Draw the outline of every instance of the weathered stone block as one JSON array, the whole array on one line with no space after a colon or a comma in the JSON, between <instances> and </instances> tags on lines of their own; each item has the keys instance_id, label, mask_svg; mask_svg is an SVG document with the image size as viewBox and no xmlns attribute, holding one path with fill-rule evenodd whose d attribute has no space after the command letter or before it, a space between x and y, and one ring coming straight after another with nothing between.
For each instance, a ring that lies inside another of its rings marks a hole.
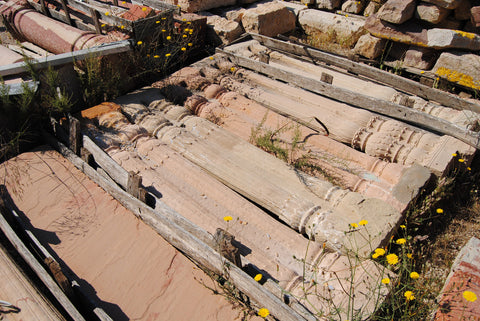
<instances>
[{"instance_id":1,"label":"weathered stone block","mask_svg":"<svg viewBox=\"0 0 480 321\"><path fill-rule=\"evenodd\" d=\"M471 14L470 13L471 8L471 4L469 0L462 0L457 8L455 8L454 13L454 18L457 20L466 20L470 19Z\"/></svg>"},{"instance_id":2,"label":"weathered stone block","mask_svg":"<svg viewBox=\"0 0 480 321\"><path fill-rule=\"evenodd\" d=\"M225 6L234 5L236 4L236 0L204 0L200 1L184 0L167 0L164 2L171 4L180 6L182 11L187 12L197 12Z\"/></svg>"},{"instance_id":3,"label":"weathered stone block","mask_svg":"<svg viewBox=\"0 0 480 321\"><path fill-rule=\"evenodd\" d=\"M315 4L315 0L301 0L301 3L305 5L311 5Z\"/></svg>"},{"instance_id":4,"label":"weathered stone block","mask_svg":"<svg viewBox=\"0 0 480 321\"><path fill-rule=\"evenodd\" d=\"M295 18L296 16L297 18L300 11L308 9L308 7L307 6L292 2L285 1L281 3L283 4L291 11L295 14Z\"/></svg>"},{"instance_id":5,"label":"weathered stone block","mask_svg":"<svg viewBox=\"0 0 480 321\"><path fill-rule=\"evenodd\" d=\"M404 60L404 65L424 70L428 70L432 68L435 62L438 55L434 49L422 47L418 47L414 46L407 50Z\"/></svg>"},{"instance_id":6,"label":"weathered stone block","mask_svg":"<svg viewBox=\"0 0 480 321\"><path fill-rule=\"evenodd\" d=\"M129 10L122 14L121 17L128 20L133 21L146 18L155 15L155 11L151 8L147 6L141 6L134 4L129 8Z\"/></svg>"},{"instance_id":7,"label":"weathered stone block","mask_svg":"<svg viewBox=\"0 0 480 321\"><path fill-rule=\"evenodd\" d=\"M245 8L235 8L237 9L230 10L226 12L225 13L225 18L232 21L237 21L235 22L241 23L241 20L246 10Z\"/></svg>"},{"instance_id":8,"label":"weathered stone block","mask_svg":"<svg viewBox=\"0 0 480 321\"><path fill-rule=\"evenodd\" d=\"M225 19L225 18L205 12L204 14L207 16L207 25L212 28L217 36L219 37L223 44L228 44L239 37L244 31L242 27L238 22Z\"/></svg>"},{"instance_id":9,"label":"weathered stone block","mask_svg":"<svg viewBox=\"0 0 480 321\"><path fill-rule=\"evenodd\" d=\"M460 4L462 0L423 0L423 1L437 5L443 7L447 9L453 9L457 8Z\"/></svg>"},{"instance_id":10,"label":"weathered stone block","mask_svg":"<svg viewBox=\"0 0 480 321\"><path fill-rule=\"evenodd\" d=\"M434 24L441 22L450 12L450 10L433 4L427 3L421 3L416 7L415 17L421 20Z\"/></svg>"},{"instance_id":11,"label":"weathered stone block","mask_svg":"<svg viewBox=\"0 0 480 321\"><path fill-rule=\"evenodd\" d=\"M336 9L340 7L342 1L340 0L317 0L316 3L317 8L320 9L328 10L332 10Z\"/></svg>"},{"instance_id":12,"label":"weathered stone block","mask_svg":"<svg viewBox=\"0 0 480 321\"><path fill-rule=\"evenodd\" d=\"M381 5L380 3L374 1L370 1L365 8L364 11L363 15L367 17L372 15L376 13L380 9Z\"/></svg>"},{"instance_id":13,"label":"weathered stone block","mask_svg":"<svg viewBox=\"0 0 480 321\"><path fill-rule=\"evenodd\" d=\"M377 14L379 18L385 21L396 24L401 24L406 21L413 17L415 10L416 4L416 0L389 0L380 8Z\"/></svg>"},{"instance_id":14,"label":"weathered stone block","mask_svg":"<svg viewBox=\"0 0 480 321\"><path fill-rule=\"evenodd\" d=\"M384 49L385 48L386 40L375 37L369 34L367 34L360 37L356 45L355 44L354 52L365 57L370 59L374 59L380 56Z\"/></svg>"},{"instance_id":15,"label":"weathered stone block","mask_svg":"<svg viewBox=\"0 0 480 321\"><path fill-rule=\"evenodd\" d=\"M470 11L471 15L471 21L475 28L476 27L480 27L480 6L475 6L477 7L472 7Z\"/></svg>"},{"instance_id":16,"label":"weathered stone block","mask_svg":"<svg viewBox=\"0 0 480 321\"><path fill-rule=\"evenodd\" d=\"M342 4L342 11L347 13L358 14L363 10L363 5L362 1L348 0Z\"/></svg>"},{"instance_id":17,"label":"weathered stone block","mask_svg":"<svg viewBox=\"0 0 480 321\"><path fill-rule=\"evenodd\" d=\"M272 37L291 31L295 28L296 20L294 13L289 10L282 4L278 2L273 2L271 3L259 4L254 6L246 11L242 18L242 22L244 29L248 32L252 32Z\"/></svg>"},{"instance_id":18,"label":"weathered stone block","mask_svg":"<svg viewBox=\"0 0 480 321\"><path fill-rule=\"evenodd\" d=\"M440 55L433 69L436 75L463 86L475 89L480 89L480 56L471 53L461 52L445 52Z\"/></svg>"}]
</instances>

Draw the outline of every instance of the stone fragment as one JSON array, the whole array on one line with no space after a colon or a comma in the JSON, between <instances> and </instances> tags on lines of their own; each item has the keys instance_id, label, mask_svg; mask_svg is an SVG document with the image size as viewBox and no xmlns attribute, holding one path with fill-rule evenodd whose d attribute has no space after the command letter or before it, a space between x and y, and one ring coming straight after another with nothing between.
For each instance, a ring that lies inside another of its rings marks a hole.
<instances>
[{"instance_id":1,"label":"stone fragment","mask_svg":"<svg viewBox=\"0 0 480 321\"><path fill-rule=\"evenodd\" d=\"M476 34L455 30L435 28L429 29L424 29L417 23L413 22L407 22L400 26L389 23L380 19L376 16L370 16L366 21L364 27L374 36L408 44L413 44L419 46L430 47L436 49L457 48L471 50L480 50L480 36Z\"/></svg>"},{"instance_id":2,"label":"stone fragment","mask_svg":"<svg viewBox=\"0 0 480 321\"><path fill-rule=\"evenodd\" d=\"M214 15L207 12L203 12L201 13L207 16L207 25L212 28L216 36L220 39L223 44L229 44L240 36L244 31L242 27L238 22L226 19L217 15ZM214 43L218 43L215 40Z\"/></svg>"},{"instance_id":3,"label":"stone fragment","mask_svg":"<svg viewBox=\"0 0 480 321\"><path fill-rule=\"evenodd\" d=\"M154 15L155 15L155 11L151 8L147 6L142 6L134 4L130 6L129 10L122 14L121 17L128 20L133 21L150 17Z\"/></svg>"},{"instance_id":4,"label":"stone fragment","mask_svg":"<svg viewBox=\"0 0 480 321\"><path fill-rule=\"evenodd\" d=\"M376 13L380 9L381 5L381 4L374 1L370 1L366 7L365 7L363 15L366 17L370 16Z\"/></svg>"},{"instance_id":5,"label":"stone fragment","mask_svg":"<svg viewBox=\"0 0 480 321\"><path fill-rule=\"evenodd\" d=\"M385 48L386 40L375 37L369 34L361 36L355 46L354 51L356 53L370 59L374 59L380 56L384 49Z\"/></svg>"},{"instance_id":6,"label":"stone fragment","mask_svg":"<svg viewBox=\"0 0 480 321\"><path fill-rule=\"evenodd\" d=\"M298 17L299 12L305 10L309 8L307 6L292 2L285 1L281 3L283 4L291 11L295 14L295 17Z\"/></svg>"},{"instance_id":7,"label":"stone fragment","mask_svg":"<svg viewBox=\"0 0 480 321\"><path fill-rule=\"evenodd\" d=\"M469 0L462 0L457 8L455 8L454 13L454 18L457 20L469 20L471 16L470 9L471 11L471 4Z\"/></svg>"},{"instance_id":8,"label":"stone fragment","mask_svg":"<svg viewBox=\"0 0 480 321\"><path fill-rule=\"evenodd\" d=\"M23 56L2 45L0 45L0 65L7 65L23 61Z\"/></svg>"},{"instance_id":9,"label":"stone fragment","mask_svg":"<svg viewBox=\"0 0 480 321\"><path fill-rule=\"evenodd\" d=\"M474 27L480 27L480 6L475 6L477 7L472 7L470 11L471 15L471 21Z\"/></svg>"},{"instance_id":10,"label":"stone fragment","mask_svg":"<svg viewBox=\"0 0 480 321\"><path fill-rule=\"evenodd\" d=\"M445 52L440 55L432 71L437 75L450 81L469 88L480 89L480 56L471 53L461 52Z\"/></svg>"},{"instance_id":11,"label":"stone fragment","mask_svg":"<svg viewBox=\"0 0 480 321\"><path fill-rule=\"evenodd\" d=\"M316 3L316 7L319 9L329 10L333 10L339 8L341 4L341 0L317 0Z\"/></svg>"},{"instance_id":12,"label":"stone fragment","mask_svg":"<svg viewBox=\"0 0 480 321\"><path fill-rule=\"evenodd\" d=\"M407 50L404 60L404 66L412 67L424 70L428 70L432 68L435 62L437 57L437 53L434 49L422 47L413 46Z\"/></svg>"},{"instance_id":13,"label":"stone fragment","mask_svg":"<svg viewBox=\"0 0 480 321\"><path fill-rule=\"evenodd\" d=\"M291 31L295 28L296 20L294 13L287 9L282 3L276 2L268 3L255 5L244 13L242 19L242 23L245 31L256 33L272 37Z\"/></svg>"},{"instance_id":14,"label":"stone fragment","mask_svg":"<svg viewBox=\"0 0 480 321\"><path fill-rule=\"evenodd\" d=\"M315 0L301 0L301 3L304 5L311 5L315 4Z\"/></svg>"},{"instance_id":15,"label":"stone fragment","mask_svg":"<svg viewBox=\"0 0 480 321\"><path fill-rule=\"evenodd\" d=\"M226 13L225 11L225 17L226 19L240 23L244 13L245 13L246 9L244 8L238 8L236 9L227 11Z\"/></svg>"},{"instance_id":16,"label":"stone fragment","mask_svg":"<svg viewBox=\"0 0 480 321\"><path fill-rule=\"evenodd\" d=\"M413 17L415 10L416 4L416 0L389 0L381 7L377 13L377 16L381 19L388 22L396 24L401 24L406 21Z\"/></svg>"},{"instance_id":17,"label":"stone fragment","mask_svg":"<svg viewBox=\"0 0 480 321\"><path fill-rule=\"evenodd\" d=\"M348 0L342 4L342 11L347 13L358 14L363 10L363 5L362 1Z\"/></svg>"},{"instance_id":18,"label":"stone fragment","mask_svg":"<svg viewBox=\"0 0 480 321\"><path fill-rule=\"evenodd\" d=\"M443 7L447 9L453 9L457 8L460 4L462 0L423 0L423 1L437 5Z\"/></svg>"},{"instance_id":19,"label":"stone fragment","mask_svg":"<svg viewBox=\"0 0 480 321\"><path fill-rule=\"evenodd\" d=\"M322 35L329 37L332 42L341 43L348 45L352 45L356 43L360 37L365 33L364 27L364 20L355 17L339 15L323 11L312 9L308 9L300 12L298 18L299 23L304 30L306 34L312 37L319 37Z\"/></svg>"},{"instance_id":20,"label":"stone fragment","mask_svg":"<svg viewBox=\"0 0 480 321\"><path fill-rule=\"evenodd\" d=\"M180 6L181 10L185 12L197 12L225 6L234 5L237 3L236 0L204 0L200 1L190 0L166 0L165 3L176 5Z\"/></svg>"},{"instance_id":21,"label":"stone fragment","mask_svg":"<svg viewBox=\"0 0 480 321\"><path fill-rule=\"evenodd\" d=\"M441 22L450 12L450 10L433 4L427 3L421 3L416 7L415 17L421 20L434 24Z\"/></svg>"}]
</instances>

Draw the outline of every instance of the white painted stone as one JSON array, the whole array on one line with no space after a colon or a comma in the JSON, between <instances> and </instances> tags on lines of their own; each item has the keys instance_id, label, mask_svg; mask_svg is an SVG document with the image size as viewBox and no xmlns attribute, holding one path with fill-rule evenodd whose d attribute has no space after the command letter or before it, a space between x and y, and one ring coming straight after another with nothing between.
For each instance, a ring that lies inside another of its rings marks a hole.
<instances>
[{"instance_id":1,"label":"white painted stone","mask_svg":"<svg viewBox=\"0 0 480 321\"><path fill-rule=\"evenodd\" d=\"M435 28L427 30L427 46L434 48L455 48L473 50L480 50L480 38L477 34L464 32L462 31Z\"/></svg>"},{"instance_id":2,"label":"white painted stone","mask_svg":"<svg viewBox=\"0 0 480 321\"><path fill-rule=\"evenodd\" d=\"M413 17L414 11L415 13L416 1L414 0L389 0L381 7L377 13L378 18L382 20L396 24L401 24L406 21Z\"/></svg>"},{"instance_id":3,"label":"white painted stone","mask_svg":"<svg viewBox=\"0 0 480 321\"><path fill-rule=\"evenodd\" d=\"M367 34L360 37L356 45L355 44L354 52L365 57L370 59L374 59L380 56L384 49L385 48L386 40L375 37L369 34Z\"/></svg>"},{"instance_id":4,"label":"white painted stone","mask_svg":"<svg viewBox=\"0 0 480 321\"><path fill-rule=\"evenodd\" d=\"M446 18L450 12L450 10L430 3L421 3L417 6L415 14L416 18L433 24L437 24Z\"/></svg>"},{"instance_id":5,"label":"white painted stone","mask_svg":"<svg viewBox=\"0 0 480 321\"><path fill-rule=\"evenodd\" d=\"M295 28L296 21L295 14L286 7L286 6L279 2L270 2L272 3L267 3L255 5L244 13L242 20L243 27L246 31L260 34L272 37L291 31Z\"/></svg>"}]
</instances>

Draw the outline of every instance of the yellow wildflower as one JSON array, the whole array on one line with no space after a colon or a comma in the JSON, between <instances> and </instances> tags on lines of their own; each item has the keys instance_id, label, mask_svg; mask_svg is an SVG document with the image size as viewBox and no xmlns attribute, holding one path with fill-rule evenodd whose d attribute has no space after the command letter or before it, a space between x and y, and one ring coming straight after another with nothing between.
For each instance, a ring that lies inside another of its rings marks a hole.
<instances>
[{"instance_id":1,"label":"yellow wildflower","mask_svg":"<svg viewBox=\"0 0 480 321\"><path fill-rule=\"evenodd\" d=\"M396 244L397 244L401 245L406 243L406 239L404 238L400 238L396 240Z\"/></svg>"},{"instance_id":2,"label":"yellow wildflower","mask_svg":"<svg viewBox=\"0 0 480 321\"><path fill-rule=\"evenodd\" d=\"M413 254L412 253L408 253L406 254L407 258L412 259L413 259Z\"/></svg>"},{"instance_id":3,"label":"yellow wildflower","mask_svg":"<svg viewBox=\"0 0 480 321\"><path fill-rule=\"evenodd\" d=\"M182 37L185 38L188 36L184 34Z\"/></svg>"},{"instance_id":4,"label":"yellow wildflower","mask_svg":"<svg viewBox=\"0 0 480 321\"><path fill-rule=\"evenodd\" d=\"M159 24L161 22L158 20L157 19L156 24Z\"/></svg>"},{"instance_id":5,"label":"yellow wildflower","mask_svg":"<svg viewBox=\"0 0 480 321\"><path fill-rule=\"evenodd\" d=\"M166 20L166 17L162 17L162 20Z\"/></svg>"},{"instance_id":6,"label":"yellow wildflower","mask_svg":"<svg viewBox=\"0 0 480 321\"><path fill-rule=\"evenodd\" d=\"M368 224L368 221L366 220L360 220L360 222L358 223L360 226L364 226Z\"/></svg>"},{"instance_id":7,"label":"yellow wildflower","mask_svg":"<svg viewBox=\"0 0 480 321\"><path fill-rule=\"evenodd\" d=\"M462 293L464 294L462 294L465 299L470 302L475 302L477 300L477 296L474 292L467 290Z\"/></svg>"},{"instance_id":8,"label":"yellow wildflower","mask_svg":"<svg viewBox=\"0 0 480 321\"><path fill-rule=\"evenodd\" d=\"M224 221L228 222L232 220L233 218L230 216L226 216L222 219L224 219Z\"/></svg>"},{"instance_id":9,"label":"yellow wildflower","mask_svg":"<svg viewBox=\"0 0 480 321\"><path fill-rule=\"evenodd\" d=\"M102 28L106 26L106 24L102 24L101 26Z\"/></svg>"},{"instance_id":10,"label":"yellow wildflower","mask_svg":"<svg viewBox=\"0 0 480 321\"><path fill-rule=\"evenodd\" d=\"M166 38L167 40L171 40L171 36L167 36Z\"/></svg>"},{"instance_id":11,"label":"yellow wildflower","mask_svg":"<svg viewBox=\"0 0 480 321\"><path fill-rule=\"evenodd\" d=\"M386 253L385 249L381 248L378 248L374 251L378 256L382 256Z\"/></svg>"},{"instance_id":12,"label":"yellow wildflower","mask_svg":"<svg viewBox=\"0 0 480 321\"><path fill-rule=\"evenodd\" d=\"M373 255L372 253L372 258L375 259L379 257L379 254L375 253Z\"/></svg>"},{"instance_id":13,"label":"yellow wildflower","mask_svg":"<svg viewBox=\"0 0 480 321\"><path fill-rule=\"evenodd\" d=\"M350 225L349 223L350 227L354 228L358 228L358 224L356 223L350 223Z\"/></svg>"},{"instance_id":14,"label":"yellow wildflower","mask_svg":"<svg viewBox=\"0 0 480 321\"><path fill-rule=\"evenodd\" d=\"M397 264L399 260L397 255L395 254L390 254L386 256L386 257L388 264L393 265Z\"/></svg>"},{"instance_id":15,"label":"yellow wildflower","mask_svg":"<svg viewBox=\"0 0 480 321\"><path fill-rule=\"evenodd\" d=\"M126 4L126 1L122 1L122 4Z\"/></svg>"},{"instance_id":16,"label":"yellow wildflower","mask_svg":"<svg viewBox=\"0 0 480 321\"><path fill-rule=\"evenodd\" d=\"M258 315L261 317L265 318L270 314L269 310L265 308L261 308L258 312Z\"/></svg>"},{"instance_id":17,"label":"yellow wildflower","mask_svg":"<svg viewBox=\"0 0 480 321\"><path fill-rule=\"evenodd\" d=\"M209 57L210 60L214 60L214 57L212 56Z\"/></svg>"},{"instance_id":18,"label":"yellow wildflower","mask_svg":"<svg viewBox=\"0 0 480 321\"><path fill-rule=\"evenodd\" d=\"M192 34L193 33L193 29L190 29L189 34Z\"/></svg>"},{"instance_id":19,"label":"yellow wildflower","mask_svg":"<svg viewBox=\"0 0 480 321\"><path fill-rule=\"evenodd\" d=\"M148 9L146 7L142 7L142 11L146 11Z\"/></svg>"},{"instance_id":20,"label":"yellow wildflower","mask_svg":"<svg viewBox=\"0 0 480 321\"><path fill-rule=\"evenodd\" d=\"M181 48L182 51L186 51L186 48L184 47Z\"/></svg>"},{"instance_id":21,"label":"yellow wildflower","mask_svg":"<svg viewBox=\"0 0 480 321\"><path fill-rule=\"evenodd\" d=\"M257 274L254 278L255 281L259 282L262 278L263 277L262 274Z\"/></svg>"},{"instance_id":22,"label":"yellow wildflower","mask_svg":"<svg viewBox=\"0 0 480 321\"><path fill-rule=\"evenodd\" d=\"M185 22L187 20L185 18L181 20Z\"/></svg>"},{"instance_id":23,"label":"yellow wildflower","mask_svg":"<svg viewBox=\"0 0 480 321\"><path fill-rule=\"evenodd\" d=\"M455 157L458 155L456 153L452 153L452 156Z\"/></svg>"},{"instance_id":24,"label":"yellow wildflower","mask_svg":"<svg viewBox=\"0 0 480 321\"><path fill-rule=\"evenodd\" d=\"M406 226L404 225L400 225L400 228L405 229L406 229Z\"/></svg>"},{"instance_id":25,"label":"yellow wildflower","mask_svg":"<svg viewBox=\"0 0 480 321\"><path fill-rule=\"evenodd\" d=\"M166 32L166 30L164 29L162 29L162 32Z\"/></svg>"},{"instance_id":26,"label":"yellow wildflower","mask_svg":"<svg viewBox=\"0 0 480 321\"><path fill-rule=\"evenodd\" d=\"M126 27L123 25L121 25L120 28L123 29Z\"/></svg>"},{"instance_id":27,"label":"yellow wildflower","mask_svg":"<svg viewBox=\"0 0 480 321\"><path fill-rule=\"evenodd\" d=\"M388 278L384 278L380 281L384 284L389 284L390 283L390 279Z\"/></svg>"},{"instance_id":28,"label":"yellow wildflower","mask_svg":"<svg viewBox=\"0 0 480 321\"><path fill-rule=\"evenodd\" d=\"M418 273L414 271L415 272L411 272L410 274L410 278L414 279L415 280L419 278L420 277L419 273Z\"/></svg>"},{"instance_id":29,"label":"yellow wildflower","mask_svg":"<svg viewBox=\"0 0 480 321\"><path fill-rule=\"evenodd\" d=\"M171 53L168 53L164 56L169 57L171 56Z\"/></svg>"},{"instance_id":30,"label":"yellow wildflower","mask_svg":"<svg viewBox=\"0 0 480 321\"><path fill-rule=\"evenodd\" d=\"M194 45L191 43L186 44L191 47L192 46Z\"/></svg>"},{"instance_id":31,"label":"yellow wildflower","mask_svg":"<svg viewBox=\"0 0 480 321\"><path fill-rule=\"evenodd\" d=\"M466 168L468 169L466 170L471 171L471 168L469 167Z\"/></svg>"},{"instance_id":32,"label":"yellow wildflower","mask_svg":"<svg viewBox=\"0 0 480 321\"><path fill-rule=\"evenodd\" d=\"M415 299L415 297L412 291L406 291L404 294L405 297L407 301L411 301Z\"/></svg>"},{"instance_id":33,"label":"yellow wildflower","mask_svg":"<svg viewBox=\"0 0 480 321\"><path fill-rule=\"evenodd\" d=\"M107 16L111 14L107 11L106 13L105 11L105 16Z\"/></svg>"},{"instance_id":34,"label":"yellow wildflower","mask_svg":"<svg viewBox=\"0 0 480 321\"><path fill-rule=\"evenodd\" d=\"M443 209L439 208L437 208L436 211L438 214L442 214L444 212Z\"/></svg>"},{"instance_id":35,"label":"yellow wildflower","mask_svg":"<svg viewBox=\"0 0 480 321\"><path fill-rule=\"evenodd\" d=\"M420 73L423 74L426 72L422 70Z\"/></svg>"},{"instance_id":36,"label":"yellow wildflower","mask_svg":"<svg viewBox=\"0 0 480 321\"><path fill-rule=\"evenodd\" d=\"M465 161L464 159L460 158L457 160L462 163Z\"/></svg>"},{"instance_id":37,"label":"yellow wildflower","mask_svg":"<svg viewBox=\"0 0 480 321\"><path fill-rule=\"evenodd\" d=\"M231 67L230 70L232 72L236 71L235 70L235 67Z\"/></svg>"},{"instance_id":38,"label":"yellow wildflower","mask_svg":"<svg viewBox=\"0 0 480 321\"><path fill-rule=\"evenodd\" d=\"M186 23L189 25L192 23L189 21Z\"/></svg>"},{"instance_id":39,"label":"yellow wildflower","mask_svg":"<svg viewBox=\"0 0 480 321\"><path fill-rule=\"evenodd\" d=\"M137 41L137 45L141 45L144 43L141 41Z\"/></svg>"},{"instance_id":40,"label":"yellow wildflower","mask_svg":"<svg viewBox=\"0 0 480 321\"><path fill-rule=\"evenodd\" d=\"M346 14L345 17L348 17L348 14Z\"/></svg>"},{"instance_id":41,"label":"yellow wildflower","mask_svg":"<svg viewBox=\"0 0 480 321\"><path fill-rule=\"evenodd\" d=\"M154 55L153 58L157 59L157 58L161 57L158 55Z\"/></svg>"}]
</instances>

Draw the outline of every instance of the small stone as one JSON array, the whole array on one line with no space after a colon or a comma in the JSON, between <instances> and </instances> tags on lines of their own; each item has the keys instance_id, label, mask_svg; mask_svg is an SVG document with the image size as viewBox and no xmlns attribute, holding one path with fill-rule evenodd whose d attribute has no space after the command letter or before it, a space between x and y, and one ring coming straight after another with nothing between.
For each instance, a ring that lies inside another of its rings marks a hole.
<instances>
[{"instance_id":1,"label":"small stone","mask_svg":"<svg viewBox=\"0 0 480 321\"><path fill-rule=\"evenodd\" d=\"M380 9L381 5L380 3L374 1L370 1L364 10L364 11L363 15L366 17L370 16L376 13Z\"/></svg>"},{"instance_id":2,"label":"small stone","mask_svg":"<svg viewBox=\"0 0 480 321\"><path fill-rule=\"evenodd\" d=\"M422 47L418 47L414 46L407 50L404 60L404 66L412 67L424 70L428 70L432 68L438 56L438 54L434 49Z\"/></svg>"},{"instance_id":3,"label":"small stone","mask_svg":"<svg viewBox=\"0 0 480 321\"><path fill-rule=\"evenodd\" d=\"M348 0L342 4L342 11L347 13L358 14L362 12L363 8L363 3L362 1Z\"/></svg>"},{"instance_id":4,"label":"small stone","mask_svg":"<svg viewBox=\"0 0 480 321\"><path fill-rule=\"evenodd\" d=\"M274 37L280 34L286 33L295 29L296 19L295 14L284 5L278 2L274 2L270 3L258 4L247 10L245 12L242 18L242 22L243 26L246 31L260 34L271 37Z\"/></svg>"},{"instance_id":5,"label":"small stone","mask_svg":"<svg viewBox=\"0 0 480 321\"><path fill-rule=\"evenodd\" d=\"M396 24L401 24L406 21L413 17L415 11L416 5L416 0L388 0L379 10L377 13L378 18L385 21Z\"/></svg>"},{"instance_id":6,"label":"small stone","mask_svg":"<svg viewBox=\"0 0 480 321\"><path fill-rule=\"evenodd\" d=\"M380 56L385 48L386 40L375 37L369 34L367 34L360 37L356 45L355 44L354 52L365 57L370 59L374 59Z\"/></svg>"},{"instance_id":7,"label":"small stone","mask_svg":"<svg viewBox=\"0 0 480 321\"><path fill-rule=\"evenodd\" d=\"M457 8L460 4L462 0L422 0L425 2L431 3L442 7L448 9L453 9Z\"/></svg>"},{"instance_id":8,"label":"small stone","mask_svg":"<svg viewBox=\"0 0 480 321\"><path fill-rule=\"evenodd\" d=\"M247 10L244 8L236 8L238 9L226 11L225 15L226 19L240 23L244 13Z\"/></svg>"},{"instance_id":9,"label":"small stone","mask_svg":"<svg viewBox=\"0 0 480 321\"><path fill-rule=\"evenodd\" d=\"M238 22L225 19L225 18L205 12L204 14L207 15L207 25L215 30L215 34L219 37L223 44L229 44L240 36L244 31L242 27Z\"/></svg>"},{"instance_id":10,"label":"small stone","mask_svg":"<svg viewBox=\"0 0 480 321\"><path fill-rule=\"evenodd\" d=\"M341 0L317 0L316 2L316 6L318 9L329 10L333 10L339 8L341 4Z\"/></svg>"},{"instance_id":11,"label":"small stone","mask_svg":"<svg viewBox=\"0 0 480 321\"><path fill-rule=\"evenodd\" d=\"M305 5L311 5L315 4L315 0L301 0L301 3Z\"/></svg>"},{"instance_id":12,"label":"small stone","mask_svg":"<svg viewBox=\"0 0 480 321\"><path fill-rule=\"evenodd\" d=\"M471 53L463 52L445 52L440 55L432 71L438 76L446 79L451 82L456 83L462 86L474 89L480 89L480 56Z\"/></svg>"},{"instance_id":13,"label":"small stone","mask_svg":"<svg viewBox=\"0 0 480 321\"><path fill-rule=\"evenodd\" d=\"M434 24L441 22L450 12L450 10L438 6L433 4L427 3L421 3L416 7L415 17L421 20Z\"/></svg>"},{"instance_id":14,"label":"small stone","mask_svg":"<svg viewBox=\"0 0 480 321\"><path fill-rule=\"evenodd\" d=\"M471 15L471 21L474 27L480 27L480 6L475 6L477 7L472 7L470 11Z\"/></svg>"}]
</instances>

